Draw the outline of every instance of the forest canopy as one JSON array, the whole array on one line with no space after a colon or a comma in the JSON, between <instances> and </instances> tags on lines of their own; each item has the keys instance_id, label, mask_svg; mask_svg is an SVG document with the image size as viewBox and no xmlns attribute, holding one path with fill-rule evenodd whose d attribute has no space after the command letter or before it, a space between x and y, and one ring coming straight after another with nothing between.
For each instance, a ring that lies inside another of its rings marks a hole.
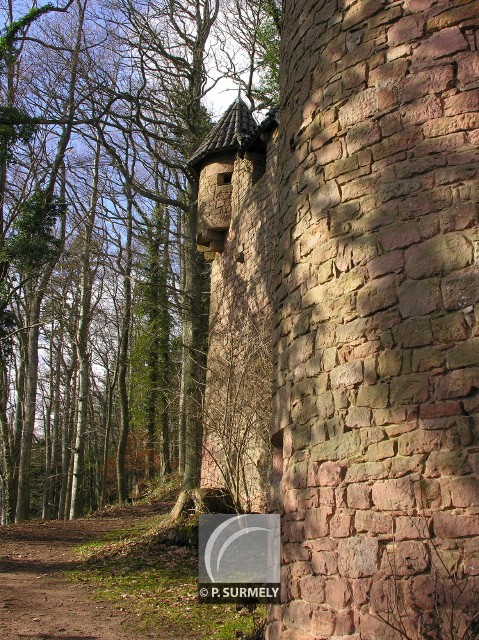
<instances>
[{"instance_id":1,"label":"forest canopy","mask_svg":"<svg viewBox=\"0 0 479 640\"><path fill-rule=\"evenodd\" d=\"M37 7L13 1L0 10L0 201L0 506L2 524L35 517L71 519L115 501L122 503L173 471L181 473L186 487L198 486L202 437L201 408L205 368L209 266L196 250L196 179L186 163L220 114L207 110L218 98L218 86L229 86L232 103L239 88L257 116L278 100L278 77L280 12L273 0L199 0L71 0Z\"/></svg>"}]
</instances>

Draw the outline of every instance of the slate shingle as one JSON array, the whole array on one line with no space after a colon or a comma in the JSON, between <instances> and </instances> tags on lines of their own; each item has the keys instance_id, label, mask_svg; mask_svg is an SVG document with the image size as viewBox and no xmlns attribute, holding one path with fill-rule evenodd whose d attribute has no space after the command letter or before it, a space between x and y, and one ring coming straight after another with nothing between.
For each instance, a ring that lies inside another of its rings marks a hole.
<instances>
[{"instance_id":1,"label":"slate shingle","mask_svg":"<svg viewBox=\"0 0 479 640\"><path fill-rule=\"evenodd\" d=\"M212 129L208 135L189 160L188 163L192 167L208 156L227 151L236 151L241 147L243 143L256 129L257 125L248 107L242 99L238 97L230 106L219 121Z\"/></svg>"}]
</instances>

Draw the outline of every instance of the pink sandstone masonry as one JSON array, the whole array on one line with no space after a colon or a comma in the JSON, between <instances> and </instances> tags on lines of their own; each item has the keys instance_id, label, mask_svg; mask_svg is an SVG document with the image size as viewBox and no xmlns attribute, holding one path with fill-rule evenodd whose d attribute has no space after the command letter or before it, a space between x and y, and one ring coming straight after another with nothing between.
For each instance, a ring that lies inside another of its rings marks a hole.
<instances>
[{"instance_id":1,"label":"pink sandstone masonry","mask_svg":"<svg viewBox=\"0 0 479 640\"><path fill-rule=\"evenodd\" d=\"M231 179L233 168L234 157L230 154L223 154L215 156L205 163L200 175L198 199L198 215L199 219L198 232L200 233L207 229L221 230L229 228L231 217L231 200L232 188ZM225 176L229 176L229 182L225 182Z\"/></svg>"},{"instance_id":2,"label":"pink sandstone masonry","mask_svg":"<svg viewBox=\"0 0 479 640\"><path fill-rule=\"evenodd\" d=\"M279 195L279 240L274 283L274 428L283 434L283 472L279 506L283 515L283 604L271 608L267 640L314 640L453 639L479 637L477 622L465 627L479 609L479 221L479 2L464 0L286 0L283 37L282 104L278 165Z\"/></svg>"},{"instance_id":3,"label":"pink sandstone masonry","mask_svg":"<svg viewBox=\"0 0 479 640\"><path fill-rule=\"evenodd\" d=\"M273 131L265 154L247 154L243 159L232 153L218 161L214 156L200 172L200 206L208 217L212 202L211 190L201 189L201 185L216 182L213 174L231 163L232 177L230 214L231 220L222 252L217 252L212 263L207 385L205 404L205 428L207 436L203 458L202 487L227 486L242 509L260 511L265 509L267 487L270 483L271 377L271 336L273 264L276 233L277 191L276 183L277 131Z\"/></svg>"}]
</instances>

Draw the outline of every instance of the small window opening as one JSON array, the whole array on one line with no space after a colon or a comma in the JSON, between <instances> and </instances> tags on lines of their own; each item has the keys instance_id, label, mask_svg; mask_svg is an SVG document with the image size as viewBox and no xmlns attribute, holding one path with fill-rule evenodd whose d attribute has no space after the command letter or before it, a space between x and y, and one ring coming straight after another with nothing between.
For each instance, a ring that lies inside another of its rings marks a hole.
<instances>
[{"instance_id":1,"label":"small window opening","mask_svg":"<svg viewBox=\"0 0 479 640\"><path fill-rule=\"evenodd\" d=\"M217 184L221 186L222 185L230 185L232 182L232 172L227 172L229 173L221 173L217 175Z\"/></svg>"}]
</instances>

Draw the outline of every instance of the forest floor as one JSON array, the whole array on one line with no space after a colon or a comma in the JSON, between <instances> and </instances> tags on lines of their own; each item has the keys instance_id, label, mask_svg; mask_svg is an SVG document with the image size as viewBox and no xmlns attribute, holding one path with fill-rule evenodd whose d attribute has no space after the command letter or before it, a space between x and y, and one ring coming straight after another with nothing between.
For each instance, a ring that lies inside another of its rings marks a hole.
<instances>
[{"instance_id":1,"label":"forest floor","mask_svg":"<svg viewBox=\"0 0 479 640\"><path fill-rule=\"evenodd\" d=\"M32 521L0 528L0 640L141 640L234 640L236 631L247 632L252 629L252 617L236 611L234 605L206 605L196 603L196 550L189 548L163 544L155 533L155 525L172 503L153 501L147 503L106 510L92 517L67 522L55 521Z\"/></svg>"}]
</instances>

